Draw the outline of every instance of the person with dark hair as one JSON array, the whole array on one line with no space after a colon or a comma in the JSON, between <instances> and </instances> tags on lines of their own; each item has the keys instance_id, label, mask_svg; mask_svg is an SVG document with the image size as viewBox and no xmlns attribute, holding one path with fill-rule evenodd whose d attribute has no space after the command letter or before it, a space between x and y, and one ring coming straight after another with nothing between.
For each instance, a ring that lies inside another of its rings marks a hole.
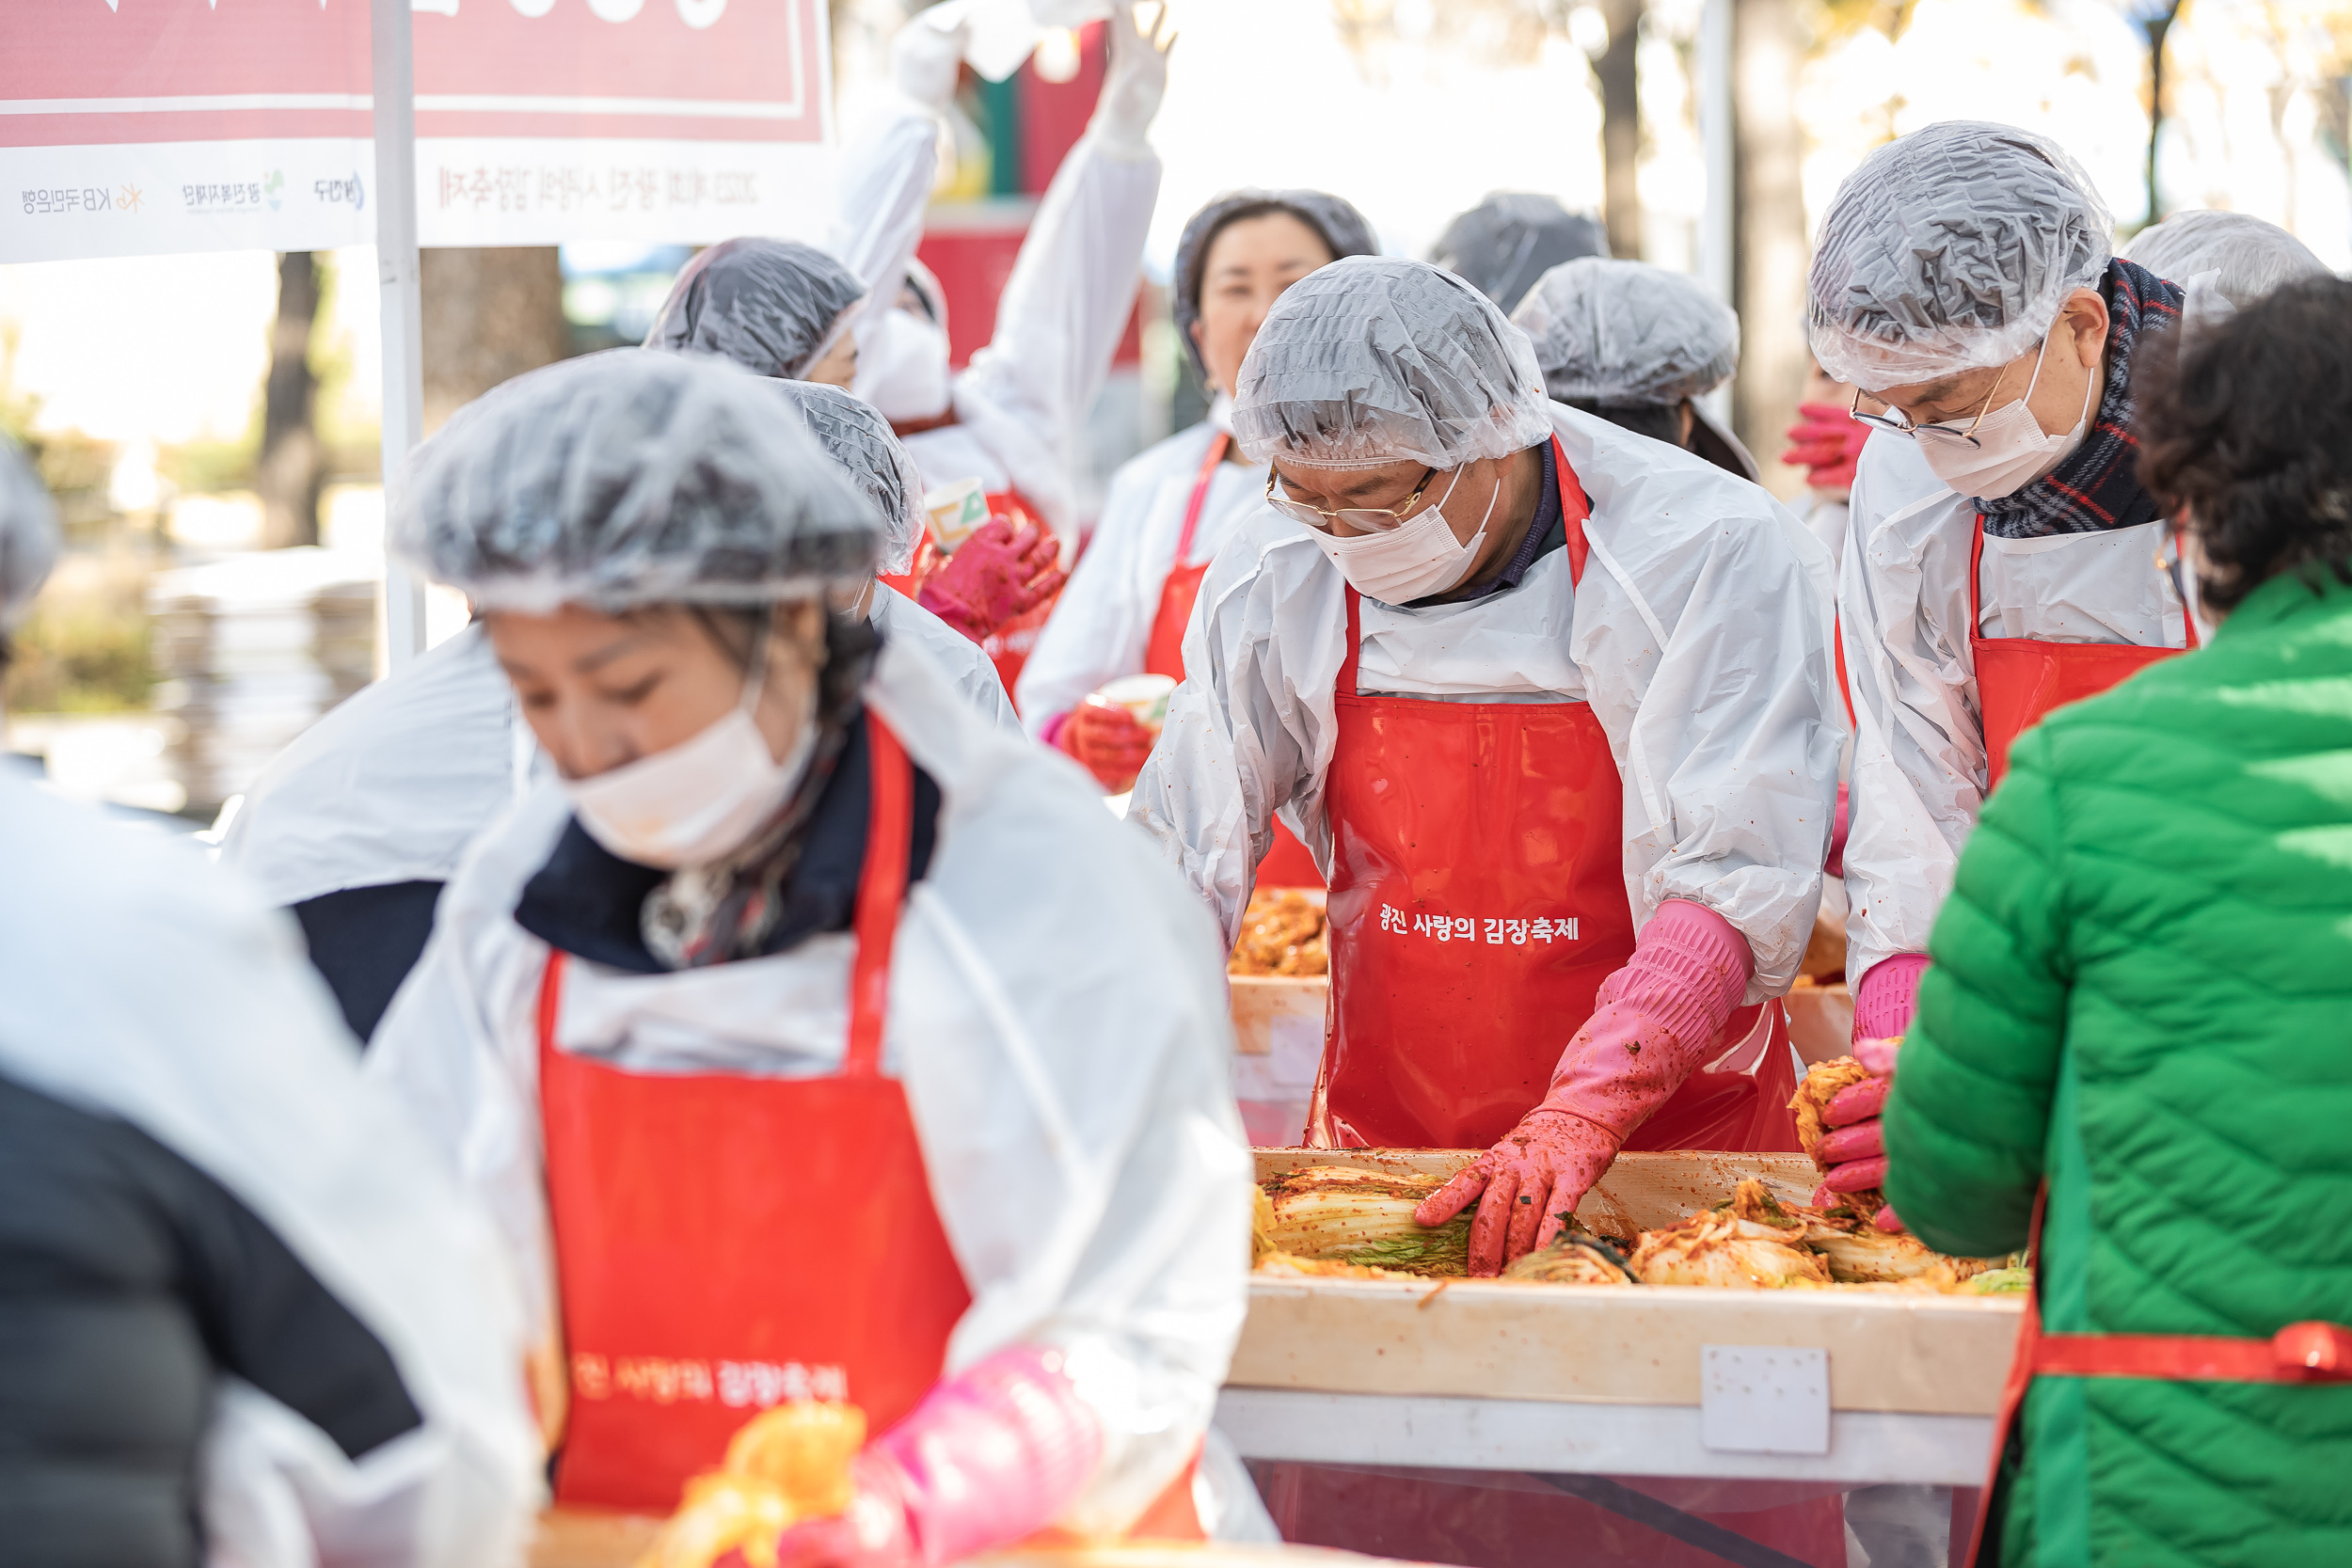
<instances>
[{"instance_id":1,"label":"person with dark hair","mask_svg":"<svg viewBox=\"0 0 2352 1568\"><path fill-rule=\"evenodd\" d=\"M2209 646L2054 713L2012 746L2008 772L1961 856L1883 1115L1887 1196L1927 1244L1960 1255L1997 1255L2039 1238L2037 1282L2010 1385L2026 1389L2000 1455L1979 1563L2352 1562L2344 1479L2352 1468L2352 1139L2345 1021L2352 1018L2352 884L2341 852L2352 834L2352 283L2329 277L2289 282L2141 370L2138 474L2166 516L2185 526L2214 632Z\"/></svg>"},{"instance_id":2,"label":"person with dark hair","mask_svg":"<svg viewBox=\"0 0 2352 1568\"><path fill-rule=\"evenodd\" d=\"M1693 277L1639 261L1590 257L1565 263L1543 274L1511 316L1533 341L1551 398L1651 438L1689 451L1746 480L1758 479L1757 464L1735 435L1707 414L1696 400L1727 381L1737 369L1740 339L1738 316Z\"/></svg>"},{"instance_id":3,"label":"person with dark hair","mask_svg":"<svg viewBox=\"0 0 2352 1568\"><path fill-rule=\"evenodd\" d=\"M798 1526L779 1560L811 1568L956 1561L1057 1524L1082 1537L1201 1532L1190 1481L1245 1307L1250 1169L1230 1085L1231 1022L1213 927L1184 889L1057 759L982 721L922 648L839 609L875 566L883 522L794 415L756 382L705 357L620 353L535 370L470 405L420 450L389 531L404 560L467 593L552 773L475 842L443 895L432 941L381 1025L367 1069L412 1105L437 1148L499 1218L532 1303L542 1412L562 1437L554 1490L564 1503L667 1511L759 1408L811 1395L856 1402L870 1424L846 1513ZM630 1374L647 1355L691 1355L660 1388Z\"/></svg>"},{"instance_id":4,"label":"person with dark hair","mask_svg":"<svg viewBox=\"0 0 2352 1568\"><path fill-rule=\"evenodd\" d=\"M1372 227L1349 202L1321 192L1249 190L1216 198L1192 217L1179 241L1169 304L1181 340L1216 396L1206 420L1138 454L1114 475L1102 522L1023 674L1017 698L1032 733L1087 765L1109 793L1127 789L1151 748L1151 732L1122 708L1084 701L1111 679L1146 673L1183 679L1182 640L1207 564L1263 500L1265 468L1246 459L1232 437L1232 388L1265 312L1293 282L1341 257L1377 253ZM1318 885L1321 875L1285 831L1262 874L1270 885Z\"/></svg>"},{"instance_id":5,"label":"person with dark hair","mask_svg":"<svg viewBox=\"0 0 2352 1568\"><path fill-rule=\"evenodd\" d=\"M1546 271L1579 258L1609 256L1606 230L1595 216L1570 213L1552 196L1500 191L1453 218L1432 250L1429 261L1465 278L1509 316Z\"/></svg>"}]
</instances>

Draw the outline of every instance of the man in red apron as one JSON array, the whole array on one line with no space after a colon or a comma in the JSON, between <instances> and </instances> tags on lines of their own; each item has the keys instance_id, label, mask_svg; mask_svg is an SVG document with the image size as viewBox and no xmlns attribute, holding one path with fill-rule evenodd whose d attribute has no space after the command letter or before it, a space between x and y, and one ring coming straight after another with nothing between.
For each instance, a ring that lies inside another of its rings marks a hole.
<instances>
[{"instance_id":1,"label":"man in red apron","mask_svg":"<svg viewBox=\"0 0 2352 1568\"><path fill-rule=\"evenodd\" d=\"M1377 253L1370 224L1346 201L1320 191L1250 191L1218 197L1191 217L1179 240L1170 305L1181 338L1216 399L1206 420L1146 450L1114 474L1102 518L1025 670L1018 694L1031 732L1089 767L1109 793L1127 791L1151 749L1153 733L1118 706L1089 705L1084 699L1113 679L1145 672L1184 679L1183 641L1208 562L1263 501L1265 468L1244 458L1231 436L1231 389L1268 308L1295 280L1340 257ZM1259 879L1274 886L1321 886L1323 875L1288 828L1279 825Z\"/></svg>"},{"instance_id":2,"label":"man in red apron","mask_svg":"<svg viewBox=\"0 0 2352 1568\"><path fill-rule=\"evenodd\" d=\"M1458 277L1421 263L1357 257L1295 283L1271 310L1242 372L1233 425L1246 452L1272 460L1271 500L1209 569L1165 735L1137 783L1131 811L1233 930L1278 809L1288 807L1330 870L1331 1017L1309 1141L1325 1146L1491 1147L1423 1212L1430 1224L1480 1198L1472 1272L1489 1274L1538 1243L1623 1148L1790 1148L1790 1055L1778 1008L1812 926L1834 806L1838 728L1820 547L1760 491L1698 459L1548 402L1528 339Z\"/></svg>"},{"instance_id":3,"label":"man in red apron","mask_svg":"<svg viewBox=\"0 0 2352 1568\"><path fill-rule=\"evenodd\" d=\"M876 517L776 398L701 360L650 355L572 361L524 377L458 418L421 453L403 547L470 597L555 773L484 836L443 895L436 934L369 1058L502 1223L551 1350L538 1391L563 1502L663 1511L759 1409L800 1398L852 1401L871 1423L850 1513L795 1537L794 1562L933 1565L1037 1534L1199 1533L1190 1474L1242 1313L1248 1167L1226 1083L1225 1003L1214 952L1168 961L1168 931L1202 925L1188 895L1057 764L977 717L920 647L822 607L873 566ZM1104 1029L1123 1043L1116 1064L1096 1049Z\"/></svg>"},{"instance_id":4,"label":"man in red apron","mask_svg":"<svg viewBox=\"0 0 2352 1568\"><path fill-rule=\"evenodd\" d=\"M2143 335L2175 324L2185 296L2178 287L2112 254L2112 223L2090 181L2061 148L2034 134L1996 124L1947 121L1881 148L1838 190L1811 269L1810 337L1822 371L1861 389L1854 416L1877 427L1857 467L1838 601L1856 724L1845 872L1850 901L1848 975L1856 982L1855 1039L1899 1036L1910 1018L1930 929L1984 795L2000 779L2010 742L2052 707L2103 690L2151 661L2197 644L2197 626L2174 578L2171 526L2137 479L2131 372Z\"/></svg>"}]
</instances>

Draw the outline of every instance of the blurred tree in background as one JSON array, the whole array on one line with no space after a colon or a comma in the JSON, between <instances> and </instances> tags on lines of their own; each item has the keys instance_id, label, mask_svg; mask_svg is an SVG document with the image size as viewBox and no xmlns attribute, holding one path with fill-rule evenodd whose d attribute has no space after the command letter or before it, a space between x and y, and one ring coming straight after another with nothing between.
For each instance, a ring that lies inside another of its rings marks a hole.
<instances>
[{"instance_id":1,"label":"blurred tree in background","mask_svg":"<svg viewBox=\"0 0 2352 1568\"><path fill-rule=\"evenodd\" d=\"M429 248L421 253L424 429L437 430L456 408L507 379L570 355L570 331L563 308L564 284L557 247Z\"/></svg>"}]
</instances>

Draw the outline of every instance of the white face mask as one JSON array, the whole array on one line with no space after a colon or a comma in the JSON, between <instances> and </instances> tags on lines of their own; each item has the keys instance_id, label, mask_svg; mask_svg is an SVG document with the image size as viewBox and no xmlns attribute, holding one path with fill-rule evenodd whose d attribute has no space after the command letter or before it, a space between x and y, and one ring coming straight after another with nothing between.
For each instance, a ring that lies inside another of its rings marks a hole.
<instances>
[{"instance_id":1,"label":"white face mask","mask_svg":"<svg viewBox=\"0 0 2352 1568\"><path fill-rule=\"evenodd\" d=\"M1931 436L1918 440L1923 460L1950 489L1965 498L1993 499L2004 498L2050 472L2084 440L2094 378L2087 377L2083 410L2072 431L2057 436L2045 435L2027 405L2047 349L2046 337L2025 395L1986 413L1975 425L1976 447L1962 440Z\"/></svg>"},{"instance_id":2,"label":"white face mask","mask_svg":"<svg viewBox=\"0 0 2352 1568\"><path fill-rule=\"evenodd\" d=\"M784 761L775 760L754 717L763 680L756 673L747 679L744 697L731 711L686 741L595 776L563 782L581 826L600 846L627 861L661 869L710 863L739 847L781 809L800 781L815 748L815 727L808 723Z\"/></svg>"},{"instance_id":3,"label":"white face mask","mask_svg":"<svg viewBox=\"0 0 2352 1568\"><path fill-rule=\"evenodd\" d=\"M937 325L904 309L895 307L878 313L862 325L859 335L860 357L851 390L894 422L905 423L935 419L948 410L950 397L949 346L945 333Z\"/></svg>"},{"instance_id":4,"label":"white face mask","mask_svg":"<svg viewBox=\"0 0 2352 1568\"><path fill-rule=\"evenodd\" d=\"M1403 604L1454 588L1467 576L1482 546L1501 486L1498 481L1479 527L1467 544L1457 539L1437 501L1393 529L1342 539L1317 527L1308 530L1324 553L1359 593L1387 604ZM1462 470L1456 468L1444 499L1449 499Z\"/></svg>"}]
</instances>

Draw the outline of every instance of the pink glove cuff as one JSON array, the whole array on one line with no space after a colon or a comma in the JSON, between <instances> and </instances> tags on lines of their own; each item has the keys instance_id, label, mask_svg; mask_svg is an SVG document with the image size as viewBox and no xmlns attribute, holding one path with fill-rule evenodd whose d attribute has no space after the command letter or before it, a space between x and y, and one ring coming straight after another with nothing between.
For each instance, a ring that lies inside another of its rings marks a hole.
<instances>
[{"instance_id":1,"label":"pink glove cuff","mask_svg":"<svg viewBox=\"0 0 2352 1568\"><path fill-rule=\"evenodd\" d=\"M1025 1537L1052 1523L1092 1477L1104 1447L1099 1418L1079 1399L1057 1351L1019 1344L936 1385L917 1407L869 1446L870 1451L890 1462L900 1476L910 1527L921 1560L934 1568Z\"/></svg>"},{"instance_id":2,"label":"pink glove cuff","mask_svg":"<svg viewBox=\"0 0 2352 1568\"><path fill-rule=\"evenodd\" d=\"M1049 716L1040 727L1038 737L1041 744L1050 748L1058 748L1059 737L1072 718L1072 712L1065 711Z\"/></svg>"},{"instance_id":3,"label":"pink glove cuff","mask_svg":"<svg viewBox=\"0 0 2352 1568\"><path fill-rule=\"evenodd\" d=\"M1863 976L1854 995L1855 1012L1851 1039L1858 1040L1891 1037L1904 1034L1914 1014L1919 979L1931 961L1924 954L1897 954L1872 966Z\"/></svg>"},{"instance_id":4,"label":"pink glove cuff","mask_svg":"<svg viewBox=\"0 0 2352 1568\"><path fill-rule=\"evenodd\" d=\"M1717 913L1694 903L1680 899L1666 901L1638 935L1634 956L1598 989L1594 1014L1566 1052L1543 1103L1607 1129L1622 1140L1657 1110L1707 1057L1742 995L1753 970L1753 954L1744 938Z\"/></svg>"}]
</instances>

